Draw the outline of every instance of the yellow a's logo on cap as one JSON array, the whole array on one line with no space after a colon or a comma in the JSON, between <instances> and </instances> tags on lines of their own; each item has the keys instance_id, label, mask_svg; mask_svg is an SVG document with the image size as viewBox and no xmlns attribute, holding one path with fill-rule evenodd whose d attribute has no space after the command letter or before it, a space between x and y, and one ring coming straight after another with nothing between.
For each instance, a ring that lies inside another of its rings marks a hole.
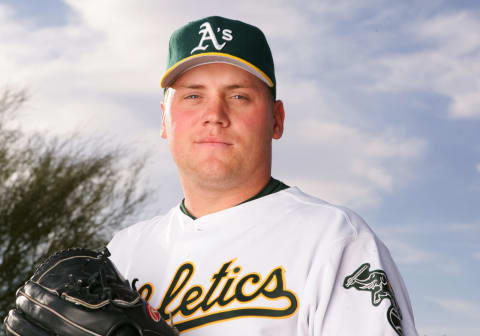
<instances>
[{"instance_id":1,"label":"yellow a's logo on cap","mask_svg":"<svg viewBox=\"0 0 480 336\"><path fill-rule=\"evenodd\" d=\"M226 29L220 30L220 28L217 28L217 32L222 32L222 38L225 42L221 44L219 43L213 30L209 22L204 22L200 27L199 34L203 35L202 36L198 45L192 50L190 54L192 54L198 50L206 50L208 47L208 45L203 45L204 41L211 40L213 45L216 50L221 50L225 46L227 41L231 41L233 38L231 29Z\"/></svg>"}]
</instances>

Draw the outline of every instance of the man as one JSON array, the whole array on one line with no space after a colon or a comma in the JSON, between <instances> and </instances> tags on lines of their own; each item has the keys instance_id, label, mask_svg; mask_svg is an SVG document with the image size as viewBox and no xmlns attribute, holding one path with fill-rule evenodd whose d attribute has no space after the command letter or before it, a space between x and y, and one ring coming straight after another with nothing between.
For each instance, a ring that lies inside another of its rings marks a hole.
<instances>
[{"instance_id":1,"label":"man","mask_svg":"<svg viewBox=\"0 0 480 336\"><path fill-rule=\"evenodd\" d=\"M272 140L282 137L285 112L281 101L276 99L276 85L273 60L267 41L260 29L244 23L220 17L209 17L188 24L175 32L170 39L168 66L160 85L166 89L162 108L163 114L162 137L167 140L178 171L185 199L166 214L132 226L117 233L109 245L113 260L121 272L161 314L167 320L174 323L183 335L221 335L417 335L407 291L387 249L360 217L348 209L332 205L308 195L271 177Z\"/></svg>"}]
</instances>

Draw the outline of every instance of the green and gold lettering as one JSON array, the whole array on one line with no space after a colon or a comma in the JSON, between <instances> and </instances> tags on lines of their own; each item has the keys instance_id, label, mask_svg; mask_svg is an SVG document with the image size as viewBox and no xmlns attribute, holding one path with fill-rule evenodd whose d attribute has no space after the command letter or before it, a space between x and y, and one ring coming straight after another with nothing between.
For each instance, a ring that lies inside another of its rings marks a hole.
<instances>
[{"instance_id":1,"label":"green and gold lettering","mask_svg":"<svg viewBox=\"0 0 480 336\"><path fill-rule=\"evenodd\" d=\"M167 320L179 313L188 319L175 325L178 330L183 331L207 324L240 317L286 318L294 314L298 306L296 295L291 291L285 288L284 270L280 266L272 270L263 281L261 276L256 273L249 273L242 276L239 273L242 268L236 267L230 271L230 267L235 260L231 260L223 264L217 272L210 278L210 287L204 291L201 285L190 283L195 269L193 263L184 263L179 267L170 284L158 309L164 319ZM270 300L286 300L287 303L284 308L269 307L261 308L254 302L260 297ZM239 308L230 309L226 307L235 301L243 305ZM143 286L140 288L148 295L148 288ZM216 304L220 308L212 313L212 309ZM178 303L176 307L171 307L174 301ZM249 286L250 290L245 287Z\"/></svg>"}]
</instances>

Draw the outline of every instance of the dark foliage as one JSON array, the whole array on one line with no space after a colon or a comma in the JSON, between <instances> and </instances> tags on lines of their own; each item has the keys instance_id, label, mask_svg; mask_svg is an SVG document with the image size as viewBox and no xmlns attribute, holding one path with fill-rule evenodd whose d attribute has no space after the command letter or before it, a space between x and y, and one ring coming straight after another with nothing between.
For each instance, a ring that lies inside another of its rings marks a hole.
<instances>
[{"instance_id":1,"label":"dark foliage","mask_svg":"<svg viewBox=\"0 0 480 336\"><path fill-rule=\"evenodd\" d=\"M110 150L99 141L85 142L74 136L67 140L39 135L27 135L17 127L12 126L16 112L26 100L25 92L14 92L7 90L0 97L0 253L0 322L14 302L16 289L32 275L35 266L43 259L57 250L72 247L98 248L106 244L113 231L119 228L145 205L150 192L138 190L140 174L144 167L145 159L131 158L125 150L116 149Z\"/></svg>"}]
</instances>

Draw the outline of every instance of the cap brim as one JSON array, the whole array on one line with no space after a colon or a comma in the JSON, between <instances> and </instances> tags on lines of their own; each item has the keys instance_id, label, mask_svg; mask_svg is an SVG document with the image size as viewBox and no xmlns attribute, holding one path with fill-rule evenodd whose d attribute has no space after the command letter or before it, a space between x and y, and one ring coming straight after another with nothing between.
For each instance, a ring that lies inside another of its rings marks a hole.
<instances>
[{"instance_id":1,"label":"cap brim","mask_svg":"<svg viewBox=\"0 0 480 336\"><path fill-rule=\"evenodd\" d=\"M161 80L161 87L164 88L169 86L183 73L195 67L202 65L216 63L227 63L239 67L255 76L264 82L270 87L273 87L273 82L264 72L249 62L237 57L228 54L212 52L210 53L204 53L188 57L176 63L166 71Z\"/></svg>"}]
</instances>

